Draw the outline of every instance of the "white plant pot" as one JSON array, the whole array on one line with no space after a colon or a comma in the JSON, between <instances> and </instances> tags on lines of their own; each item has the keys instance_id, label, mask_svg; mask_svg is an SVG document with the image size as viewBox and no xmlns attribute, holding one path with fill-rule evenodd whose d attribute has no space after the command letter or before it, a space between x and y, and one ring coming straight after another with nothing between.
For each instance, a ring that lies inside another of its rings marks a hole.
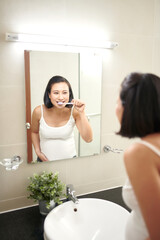
<instances>
[{"instance_id":1,"label":"white plant pot","mask_svg":"<svg viewBox=\"0 0 160 240\"><path fill-rule=\"evenodd\" d=\"M50 204L50 208L47 208L46 205L46 201L45 200L41 200L40 199L39 204L40 213L45 216L56 206L56 204L53 199L52 201L51 199Z\"/></svg>"}]
</instances>

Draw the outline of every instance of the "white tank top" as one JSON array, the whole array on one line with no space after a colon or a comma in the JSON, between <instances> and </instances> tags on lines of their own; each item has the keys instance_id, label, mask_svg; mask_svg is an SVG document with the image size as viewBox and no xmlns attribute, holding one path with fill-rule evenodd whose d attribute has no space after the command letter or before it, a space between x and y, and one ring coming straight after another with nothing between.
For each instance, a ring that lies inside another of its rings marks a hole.
<instances>
[{"instance_id":1,"label":"white tank top","mask_svg":"<svg viewBox=\"0 0 160 240\"><path fill-rule=\"evenodd\" d=\"M124 201L128 207L132 210L129 216L127 223L125 234L125 240L146 240L149 235L148 232L147 228L142 216L140 208L133 189L133 188L128 178L122 190L122 194ZM160 150L153 145L145 141L140 140L139 143L143 144L154 152L160 157Z\"/></svg>"},{"instance_id":2,"label":"white tank top","mask_svg":"<svg viewBox=\"0 0 160 240\"><path fill-rule=\"evenodd\" d=\"M76 155L76 151L74 135L74 131L75 121L72 115L73 109L72 107L71 111L71 115L68 121L64 126L56 127L52 127L48 125L47 124L44 119L43 114L43 107L41 104L41 115L39 131L40 133L40 144L41 152L43 152L48 159L49 161L56 160L71 158L75 157Z\"/></svg>"}]
</instances>

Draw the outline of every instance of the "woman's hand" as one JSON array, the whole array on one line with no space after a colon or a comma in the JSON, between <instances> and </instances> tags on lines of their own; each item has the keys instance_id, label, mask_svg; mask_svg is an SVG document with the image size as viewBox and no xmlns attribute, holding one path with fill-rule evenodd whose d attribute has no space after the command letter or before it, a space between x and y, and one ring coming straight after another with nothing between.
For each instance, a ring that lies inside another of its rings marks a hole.
<instances>
[{"instance_id":1,"label":"woman's hand","mask_svg":"<svg viewBox=\"0 0 160 240\"><path fill-rule=\"evenodd\" d=\"M73 99L72 101L73 105L75 108L79 113L83 113L85 108L85 103L79 99Z\"/></svg>"},{"instance_id":2,"label":"woman's hand","mask_svg":"<svg viewBox=\"0 0 160 240\"><path fill-rule=\"evenodd\" d=\"M88 121L87 117L85 113L85 103L79 99L73 99L72 101L74 108L77 111L74 111L74 117L76 124L76 125L78 129L80 134L84 141L89 142L91 142L93 138L93 135L91 127Z\"/></svg>"},{"instance_id":3,"label":"woman's hand","mask_svg":"<svg viewBox=\"0 0 160 240\"><path fill-rule=\"evenodd\" d=\"M36 153L40 160L44 161L42 162L48 161L47 157L41 152L40 151Z\"/></svg>"}]
</instances>

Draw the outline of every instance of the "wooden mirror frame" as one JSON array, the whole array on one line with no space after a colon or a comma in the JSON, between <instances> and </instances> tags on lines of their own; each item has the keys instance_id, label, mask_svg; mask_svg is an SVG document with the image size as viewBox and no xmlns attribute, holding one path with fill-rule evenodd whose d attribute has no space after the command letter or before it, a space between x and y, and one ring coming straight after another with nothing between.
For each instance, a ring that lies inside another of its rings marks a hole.
<instances>
[{"instance_id":1,"label":"wooden mirror frame","mask_svg":"<svg viewBox=\"0 0 160 240\"><path fill-rule=\"evenodd\" d=\"M31 163L32 161L32 149L31 132L31 102L30 85L30 62L29 51L25 50L24 53L25 72L25 83L26 103L26 121L27 137L27 145L28 161L26 162Z\"/></svg>"}]
</instances>

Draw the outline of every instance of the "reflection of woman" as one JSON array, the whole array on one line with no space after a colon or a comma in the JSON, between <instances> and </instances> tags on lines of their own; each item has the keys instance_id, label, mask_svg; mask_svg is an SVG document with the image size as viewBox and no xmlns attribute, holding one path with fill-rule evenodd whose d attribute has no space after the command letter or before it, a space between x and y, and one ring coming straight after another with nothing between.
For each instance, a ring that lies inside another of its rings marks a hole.
<instances>
[{"instance_id":1,"label":"reflection of woman","mask_svg":"<svg viewBox=\"0 0 160 240\"><path fill-rule=\"evenodd\" d=\"M121 85L120 96L117 103L116 114L121 125L119 133L122 136L130 138L140 137L140 140L132 144L124 153L124 161L128 175L128 179L125 186L123 188L123 197L126 203L132 210L127 223L126 230L126 240L160 240L160 78L152 74L148 74L132 73L125 78Z\"/></svg>"},{"instance_id":2,"label":"reflection of woman","mask_svg":"<svg viewBox=\"0 0 160 240\"><path fill-rule=\"evenodd\" d=\"M34 146L35 151L38 157L38 161L48 161L75 157L76 153L74 137L73 131L76 124L82 138L87 142L92 142L92 131L84 110L86 105L80 100L73 99L73 95L70 83L64 78L60 76L53 76L49 81L45 91L44 98L44 105L38 106L34 109L32 116L32 121L31 130L32 142ZM68 102L72 102L74 105L67 105Z\"/></svg>"}]
</instances>

